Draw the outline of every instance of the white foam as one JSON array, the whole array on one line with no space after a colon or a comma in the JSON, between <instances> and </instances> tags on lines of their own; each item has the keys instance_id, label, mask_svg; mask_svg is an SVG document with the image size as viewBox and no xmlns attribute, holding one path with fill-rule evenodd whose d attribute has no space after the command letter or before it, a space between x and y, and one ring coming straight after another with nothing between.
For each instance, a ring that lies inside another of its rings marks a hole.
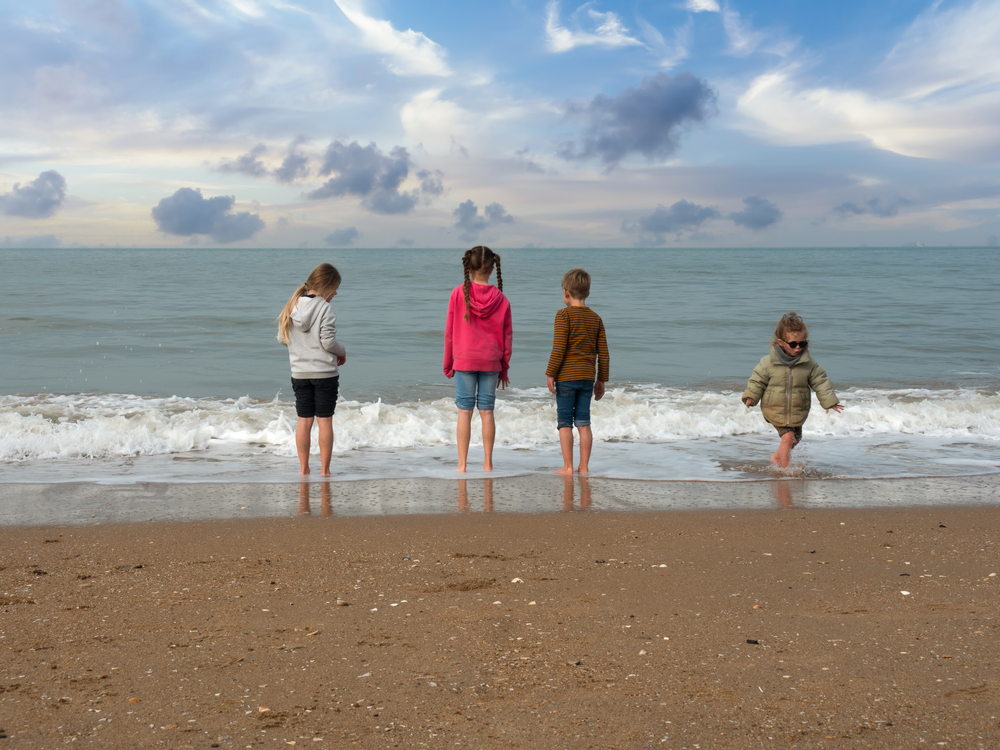
<instances>
[{"instance_id":1,"label":"white foam","mask_svg":"<svg viewBox=\"0 0 1000 750\"><path fill-rule=\"evenodd\" d=\"M148 398L125 394L40 395L0 397L0 460L21 470L5 473L2 481L31 481L29 467L54 462L119 459L140 456L179 456L222 449L227 458L257 456L256 463L274 469L264 457L294 457L294 404L280 400ZM925 474L957 460L965 472L996 470L1000 439L1000 394L969 390L855 389L840 393L848 408L841 414L825 414L816 402L804 431L811 440L830 437L846 447L842 458L855 464L821 470L833 476L913 475L913 470L898 471L916 455ZM733 478L732 469L750 451L754 461L774 442L775 432L761 417L759 409L747 410L736 393L637 385L613 389L591 408L597 450L614 457L614 468L606 472L618 476L682 479ZM454 449L456 409L451 397L437 400L400 403L341 401L334 418L334 450L340 462L355 466L365 476L379 475L380 465L395 475L444 473ZM509 451L520 471L536 470L541 455L549 463L558 459L554 398L543 387L502 392L496 406L498 450ZM874 448L898 443L902 458L883 458L893 452ZM177 466L172 472L195 474L199 469ZM955 440L971 446L955 453ZM480 443L474 428L473 445Z\"/></svg>"}]
</instances>

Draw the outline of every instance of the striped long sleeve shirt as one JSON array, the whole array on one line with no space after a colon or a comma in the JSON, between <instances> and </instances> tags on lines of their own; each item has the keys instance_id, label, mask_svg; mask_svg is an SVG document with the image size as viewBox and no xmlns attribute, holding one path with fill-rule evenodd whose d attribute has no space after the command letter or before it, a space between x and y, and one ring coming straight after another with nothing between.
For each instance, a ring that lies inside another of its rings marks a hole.
<instances>
[{"instance_id":1,"label":"striped long sleeve shirt","mask_svg":"<svg viewBox=\"0 0 1000 750\"><path fill-rule=\"evenodd\" d=\"M555 318L553 346L546 373L547 377L553 377L558 382L574 380L595 380L595 364L597 364L597 381L605 382L609 380L610 357L603 324L599 315L587 307L566 306L557 312Z\"/></svg>"}]
</instances>

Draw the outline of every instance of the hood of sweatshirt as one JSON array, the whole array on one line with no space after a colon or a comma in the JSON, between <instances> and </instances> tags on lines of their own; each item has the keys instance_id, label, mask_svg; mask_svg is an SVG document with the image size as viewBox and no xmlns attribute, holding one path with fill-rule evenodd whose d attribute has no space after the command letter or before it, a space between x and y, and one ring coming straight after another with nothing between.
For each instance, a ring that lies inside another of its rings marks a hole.
<instances>
[{"instance_id":1,"label":"hood of sweatshirt","mask_svg":"<svg viewBox=\"0 0 1000 750\"><path fill-rule=\"evenodd\" d=\"M301 297L291 316L292 325L297 329L306 332L310 330L319 318L324 307L329 305L328 301L317 295L311 298L306 296Z\"/></svg>"},{"instance_id":2,"label":"hood of sweatshirt","mask_svg":"<svg viewBox=\"0 0 1000 750\"><path fill-rule=\"evenodd\" d=\"M505 298L501 291L492 285L470 283L469 308L470 314L482 318L487 318L496 312L498 308L502 305Z\"/></svg>"}]
</instances>

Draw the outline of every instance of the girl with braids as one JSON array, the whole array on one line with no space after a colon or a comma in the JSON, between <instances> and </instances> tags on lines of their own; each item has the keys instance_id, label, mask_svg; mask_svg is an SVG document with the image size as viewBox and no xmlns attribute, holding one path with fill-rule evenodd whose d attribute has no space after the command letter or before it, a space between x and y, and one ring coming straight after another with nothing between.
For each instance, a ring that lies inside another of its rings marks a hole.
<instances>
[{"instance_id":1,"label":"girl with braids","mask_svg":"<svg viewBox=\"0 0 1000 750\"><path fill-rule=\"evenodd\" d=\"M498 381L502 389L509 385L508 370L512 346L512 321L509 301L502 292L501 258L486 246L476 246L463 255L464 283L453 290L450 297L446 322L443 367L446 378L456 377L456 404L458 408L457 440L459 459L458 471L466 472L473 411L477 405L481 416L484 453L484 470L493 470L492 454L495 438L494 403ZM497 286L489 285L489 277L496 268Z\"/></svg>"},{"instance_id":2,"label":"girl with braids","mask_svg":"<svg viewBox=\"0 0 1000 750\"><path fill-rule=\"evenodd\" d=\"M332 417L335 410L339 387L339 367L346 362L346 350L336 337L336 316L330 302L337 293L341 280L339 272L330 264L322 263L313 270L306 281L295 290L278 318L278 340L288 348L298 421L296 432L296 444L301 474L310 474L309 459L312 424L317 422L322 476L329 476L333 441Z\"/></svg>"},{"instance_id":3,"label":"girl with braids","mask_svg":"<svg viewBox=\"0 0 1000 750\"><path fill-rule=\"evenodd\" d=\"M780 448L771 456L772 464L784 468L789 467L791 450L801 441L803 424L809 413L811 401L811 391L815 391L821 405L828 412L832 409L838 413L844 411L844 405L840 403L824 370L808 355L808 330L803 320L793 311L782 317L775 330L770 354L762 358L753 371L741 399L749 409L759 403L765 420L775 427L781 439Z\"/></svg>"}]
</instances>

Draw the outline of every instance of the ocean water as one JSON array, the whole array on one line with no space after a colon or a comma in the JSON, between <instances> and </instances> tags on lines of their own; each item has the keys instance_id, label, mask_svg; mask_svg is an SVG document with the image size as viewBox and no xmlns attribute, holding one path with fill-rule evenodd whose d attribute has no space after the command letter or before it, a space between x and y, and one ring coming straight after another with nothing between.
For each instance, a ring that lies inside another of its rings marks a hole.
<instances>
[{"instance_id":1,"label":"ocean water","mask_svg":"<svg viewBox=\"0 0 1000 750\"><path fill-rule=\"evenodd\" d=\"M840 415L814 407L789 475L818 479L956 476L1000 471L1000 253L991 248L665 250L661 249L496 249L503 257L504 290L511 300L515 328L510 389L499 394L496 476L549 472L560 464L553 399L544 386L553 317L561 303L560 279L567 269L582 265L594 276L590 304L606 322L612 362L608 396L594 405L594 475L626 479L736 481L776 478L768 457L777 445L776 432L738 399L781 314L795 309L810 326L810 351L827 371L847 409ZM295 422L286 350L276 342L274 319L294 288L318 262L334 262L344 277L334 304L348 357L341 374L341 399L335 419L335 480L455 476L454 387L440 372L447 295L462 279L459 250L0 250L0 482L288 481L297 477L293 433ZM475 425L471 461L478 457Z\"/></svg>"}]
</instances>

